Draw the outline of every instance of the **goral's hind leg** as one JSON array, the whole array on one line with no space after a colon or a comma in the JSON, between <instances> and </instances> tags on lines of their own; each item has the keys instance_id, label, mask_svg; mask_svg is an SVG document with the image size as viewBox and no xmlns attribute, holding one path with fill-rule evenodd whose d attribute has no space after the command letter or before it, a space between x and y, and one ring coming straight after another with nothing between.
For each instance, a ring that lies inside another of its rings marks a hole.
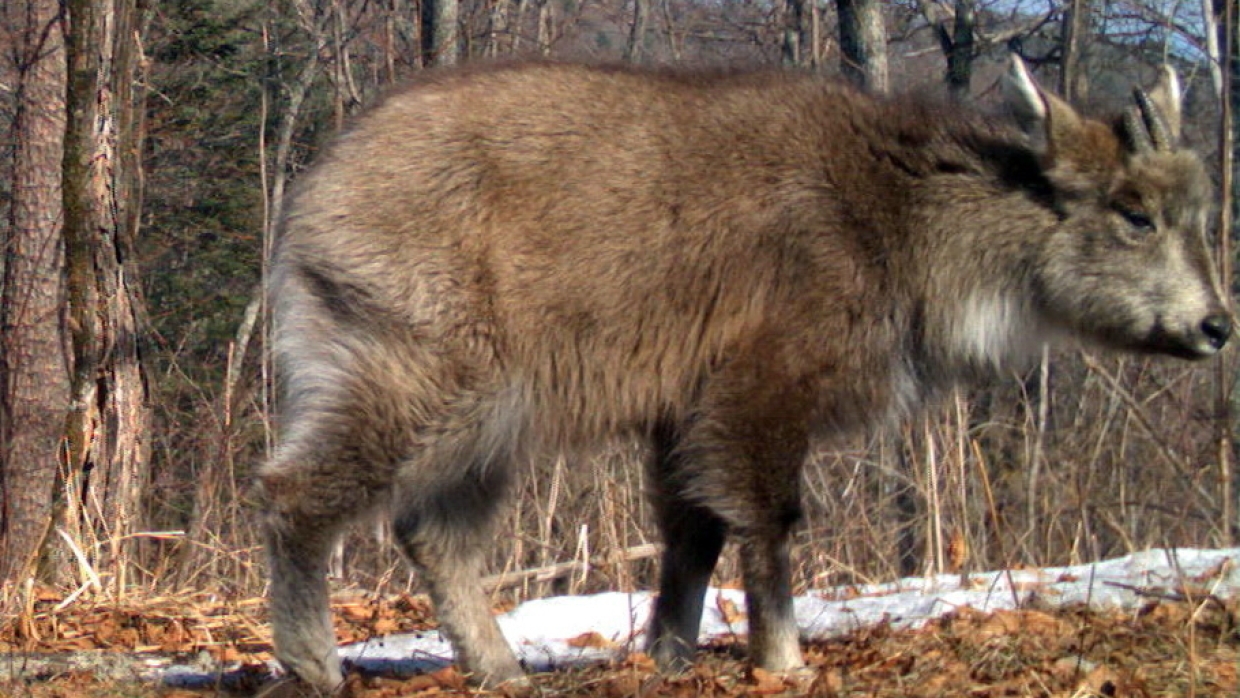
<instances>
[{"instance_id":1,"label":"goral's hind leg","mask_svg":"<svg viewBox=\"0 0 1240 698\"><path fill-rule=\"evenodd\" d=\"M473 461L462 463L437 462L418 465L428 474L412 473L412 480L424 483L417 487L402 487L398 492L399 501L394 507L394 528L398 541L427 584L443 630L454 647L459 665L475 684L493 686L524 677L524 673L498 626L481 583L486 553L493 540L496 511L503 500L509 477L508 463Z\"/></svg>"}]
</instances>

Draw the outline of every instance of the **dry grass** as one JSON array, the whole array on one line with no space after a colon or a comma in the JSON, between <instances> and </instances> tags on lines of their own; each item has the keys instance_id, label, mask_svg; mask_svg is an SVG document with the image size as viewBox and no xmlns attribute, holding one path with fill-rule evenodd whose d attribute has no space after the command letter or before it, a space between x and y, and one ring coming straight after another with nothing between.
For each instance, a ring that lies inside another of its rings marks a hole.
<instances>
[{"instance_id":1,"label":"dry grass","mask_svg":"<svg viewBox=\"0 0 1240 698\"><path fill-rule=\"evenodd\" d=\"M804 476L805 521L794 542L797 590L888 580L911 574L1080 563L1159 546L1223 547L1233 545L1235 487L1230 476L1230 447L1220 450L1217 368L1156 360L1102 359L1075 355L1057 358L1046 375L1032 374L968 396L957 396L894 434L818 455ZM148 529L125 545L65 531L54 588L10 589L2 624L19 632L1 652L58 651L55 637L88 645L91 641L62 635L82 608L113 619L112 626L82 619L82 626L126 631L98 645L168 652L177 641L225 659L256 660L266 651L267 631L261 613L264 574L247 480L268 445L254 387L217 401L204 386L201 402L179 417L182 429L160 449L166 460L156 480ZM876 630L812 648L826 695L1073 695L1096 667L1111 667L1129 695L1216 695L1216 686L1234 686L1235 635L1225 623L1152 622L1162 610L1136 618L1062 615L1060 640L1040 642L1023 626L985 640L967 637L986 621L964 617L913 634ZM497 607L552 594L652 588L657 560L644 553L657 541L643 497L642 450L623 441L588 457L548 460L522 478L492 557L492 572L520 582L498 584L492 599ZM660 680L638 660L604 671L568 672L538 679L546 692L585 695L736 695L774 689L749 676L724 648L703 657L705 676ZM350 589L368 599L418 599L418 581L388 543L386 527L371 520L355 526L334 565L338 589ZM403 614L339 609L342 640L389 632L427 621L426 610L406 601ZM20 688L38 695L75 695L67 678ZM739 575L734 551L727 550L714 582L734 585ZM394 695L399 689L370 678L357 688L364 695ZM64 613L39 615L42 603L65 603ZM131 685L115 695L154 695ZM537 567L547 574L518 574Z\"/></svg>"},{"instance_id":2,"label":"dry grass","mask_svg":"<svg viewBox=\"0 0 1240 698\"><path fill-rule=\"evenodd\" d=\"M1073 564L1128 554L1153 547L1228 547L1234 544L1231 505L1237 496L1230 477L1230 450L1220 459L1214 367L1155 360L1105 359L1072 355L1055 360L1045 381L1036 373L971 395L954 397L897 432L817 455L804 476L805 519L794 542L797 589L879 581L933 572ZM652 587L657 561L627 553L658 541L642 492L645 488L641 449L622 441L595 455L541 462L521 480L508 515L492 557L492 570L507 573L572 561L587 562L556 578L531 577L521 586L504 588L493 601L512 602L552 594ZM358 525L337 568L350 583L381 593L417 592L417 582L385 540L384 525ZM732 550L721 561L715 582L730 583L740 575Z\"/></svg>"}]
</instances>

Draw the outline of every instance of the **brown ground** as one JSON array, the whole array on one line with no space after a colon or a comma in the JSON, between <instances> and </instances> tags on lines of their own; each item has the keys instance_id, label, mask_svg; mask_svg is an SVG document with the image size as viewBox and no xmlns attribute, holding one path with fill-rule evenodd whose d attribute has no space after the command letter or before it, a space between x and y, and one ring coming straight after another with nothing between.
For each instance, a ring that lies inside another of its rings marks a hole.
<instances>
[{"instance_id":1,"label":"brown ground","mask_svg":"<svg viewBox=\"0 0 1240 698\"><path fill-rule=\"evenodd\" d=\"M1208 598L1194 603L1154 599L1139 611L1098 613L1078 609L1017 611L983 614L966 609L914 632L876 627L806 647L814 678L798 686L745 667L740 649L726 643L703 652L693 673L677 678L660 678L647 658L636 654L612 666L557 672L533 677L535 696L663 697L785 695L904 697L925 696L1052 696L1056 697L1239 696L1240 638L1236 604ZM220 600L204 594L144 599L105 605L78 601L56 610L63 598L51 592L40 595L21 617L0 630L0 696L50 698L79 696L191 698L205 696L297 696L297 685L272 684L260 669L270 650L260 599ZM372 600L358 596L336 602L338 636L345 641L433 626L426 602L417 596ZM348 691L358 698L470 694L458 672L449 669L408 679L351 675ZM220 686L198 690L166 688L136 677L138 666L174 659L209 665L211 659L241 663L253 668L229 674ZM582 636L583 645L603 640Z\"/></svg>"}]
</instances>

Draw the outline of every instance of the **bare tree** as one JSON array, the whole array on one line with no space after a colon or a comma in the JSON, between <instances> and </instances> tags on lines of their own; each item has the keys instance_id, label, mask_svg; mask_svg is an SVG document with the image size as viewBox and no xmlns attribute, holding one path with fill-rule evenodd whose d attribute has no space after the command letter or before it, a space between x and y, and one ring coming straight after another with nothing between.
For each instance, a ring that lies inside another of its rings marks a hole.
<instances>
[{"instance_id":1,"label":"bare tree","mask_svg":"<svg viewBox=\"0 0 1240 698\"><path fill-rule=\"evenodd\" d=\"M425 65L453 65L459 62L463 56L463 43L460 28L460 0L423 0L421 5L423 61Z\"/></svg>"},{"instance_id":2,"label":"bare tree","mask_svg":"<svg viewBox=\"0 0 1240 698\"><path fill-rule=\"evenodd\" d=\"M137 346L143 305L132 260L141 202L142 93L134 90L140 60L138 0L69 0L66 42L69 72L63 169L65 218L64 233L73 360L71 407L66 424L65 487L56 493L64 496L65 527L84 526L78 533L112 555L118 585L123 586L133 534L141 530L142 498L148 474L151 417L147 397L147 382Z\"/></svg>"},{"instance_id":3,"label":"bare tree","mask_svg":"<svg viewBox=\"0 0 1240 698\"><path fill-rule=\"evenodd\" d=\"M1215 34L1207 40L1214 84L1221 98L1220 139L1220 175L1223 198L1221 205L1217 249L1222 287L1234 289L1233 241L1236 221L1240 219L1240 177L1236 171L1240 158L1237 150L1240 146L1240 65L1240 28L1237 24L1238 3L1234 0L1213 0L1213 6L1206 0L1203 6L1207 34ZM1233 545L1240 527L1237 484L1234 471L1235 457L1234 422L1238 413L1234 358L1229 356L1227 361L1217 364L1215 379L1215 403L1219 474L1223 493L1221 511L1221 540L1226 545ZM1226 71L1222 70L1223 56L1218 44L1226 46Z\"/></svg>"},{"instance_id":4,"label":"bare tree","mask_svg":"<svg viewBox=\"0 0 1240 698\"><path fill-rule=\"evenodd\" d=\"M1070 0L1062 21L1062 47L1061 76L1059 90L1065 99L1073 100L1084 95L1087 90L1081 67L1085 42L1083 41L1087 26L1089 7L1087 0Z\"/></svg>"},{"instance_id":5,"label":"bare tree","mask_svg":"<svg viewBox=\"0 0 1240 698\"><path fill-rule=\"evenodd\" d=\"M846 77L860 86L876 92L886 92L889 88L888 64L886 45L886 34L883 13L883 3L873 0L837 0L837 8L841 47L841 70Z\"/></svg>"},{"instance_id":6,"label":"bare tree","mask_svg":"<svg viewBox=\"0 0 1240 698\"><path fill-rule=\"evenodd\" d=\"M945 80L952 94L958 97L968 95L971 85L973 62L976 55L976 9L974 0L955 0L950 10L945 7L946 3L923 0L919 4L921 11L934 30L947 62Z\"/></svg>"},{"instance_id":7,"label":"bare tree","mask_svg":"<svg viewBox=\"0 0 1240 698\"><path fill-rule=\"evenodd\" d=\"M1228 6L1227 0L1201 0L1201 14L1203 22L1203 28L1204 49L1207 57L1213 87L1216 95L1224 95L1224 78L1223 69L1222 46L1227 45L1227 37L1225 23Z\"/></svg>"},{"instance_id":8,"label":"bare tree","mask_svg":"<svg viewBox=\"0 0 1240 698\"><path fill-rule=\"evenodd\" d=\"M488 17L488 41L485 48L487 56L492 58L501 54L503 45L505 41L505 36L510 32L509 21L509 12L512 5L506 0L492 0L491 6Z\"/></svg>"},{"instance_id":9,"label":"bare tree","mask_svg":"<svg viewBox=\"0 0 1240 698\"><path fill-rule=\"evenodd\" d=\"M633 17L628 38L625 49L625 61L632 63L638 63L642 61L645 54L645 42L649 23L650 7L650 0L633 0Z\"/></svg>"},{"instance_id":10,"label":"bare tree","mask_svg":"<svg viewBox=\"0 0 1240 698\"><path fill-rule=\"evenodd\" d=\"M537 32L537 43L540 51L544 56L550 55L556 36L556 26L555 9L551 0L538 0Z\"/></svg>"},{"instance_id":11,"label":"bare tree","mask_svg":"<svg viewBox=\"0 0 1240 698\"><path fill-rule=\"evenodd\" d=\"M7 3L5 11L15 32L16 110L13 127L15 152L8 238L4 240L6 260L0 291L0 472L0 582L15 581L30 575L52 519L52 490L62 458L61 439L69 396L69 377L64 332L64 258L61 243L61 164L64 130L65 60L60 2L56 0L21 0Z\"/></svg>"},{"instance_id":12,"label":"bare tree","mask_svg":"<svg viewBox=\"0 0 1240 698\"><path fill-rule=\"evenodd\" d=\"M784 22L781 52L782 61L784 65L803 65L809 62L812 51L806 52L806 39L809 33L806 24L811 18L806 11L806 0L785 0L783 7Z\"/></svg>"}]
</instances>

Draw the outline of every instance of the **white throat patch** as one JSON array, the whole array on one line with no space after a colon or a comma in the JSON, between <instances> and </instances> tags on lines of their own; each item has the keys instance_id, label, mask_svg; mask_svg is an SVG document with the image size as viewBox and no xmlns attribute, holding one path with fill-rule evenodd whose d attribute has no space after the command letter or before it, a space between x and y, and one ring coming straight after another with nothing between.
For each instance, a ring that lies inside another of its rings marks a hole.
<instances>
[{"instance_id":1,"label":"white throat patch","mask_svg":"<svg viewBox=\"0 0 1240 698\"><path fill-rule=\"evenodd\" d=\"M1040 322L1027 300L1009 294L997 293L992 294L976 293L963 300L960 311L951 324L950 333L950 347L964 363L975 366L998 368L1034 355L1048 338L1044 336Z\"/></svg>"}]
</instances>

